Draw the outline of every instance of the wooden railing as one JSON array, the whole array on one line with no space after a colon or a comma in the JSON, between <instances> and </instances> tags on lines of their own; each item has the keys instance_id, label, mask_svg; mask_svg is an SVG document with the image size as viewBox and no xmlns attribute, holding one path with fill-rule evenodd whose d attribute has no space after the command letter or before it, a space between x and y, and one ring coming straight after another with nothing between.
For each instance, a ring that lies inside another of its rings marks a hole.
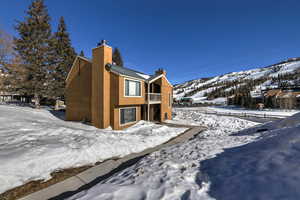
<instances>
[{"instance_id":1,"label":"wooden railing","mask_svg":"<svg viewBox=\"0 0 300 200\"><path fill-rule=\"evenodd\" d=\"M158 102L156 103L161 102L161 93L147 93L146 96L146 100L150 103L151 103Z\"/></svg>"}]
</instances>

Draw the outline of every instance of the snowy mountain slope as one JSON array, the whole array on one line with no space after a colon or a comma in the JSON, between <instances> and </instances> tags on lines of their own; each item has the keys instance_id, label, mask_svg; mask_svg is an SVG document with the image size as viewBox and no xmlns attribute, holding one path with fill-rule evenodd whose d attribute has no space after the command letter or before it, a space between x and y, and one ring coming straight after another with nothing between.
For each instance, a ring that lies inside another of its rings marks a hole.
<instances>
[{"instance_id":1,"label":"snowy mountain slope","mask_svg":"<svg viewBox=\"0 0 300 200\"><path fill-rule=\"evenodd\" d=\"M214 90L219 89L224 90L228 94L232 90L247 84L247 82L252 81L256 86L253 90L260 90L269 87L273 88L278 86L277 78L279 77L293 85L293 81L289 80L289 78L284 76L289 74L300 73L300 58L294 58L270 66L244 71L237 72L233 72L211 78L203 79L203 78L185 82L186 83L176 85L174 88L174 98L178 99L185 96L187 97L191 97L195 100L202 101L208 99L202 97L207 97L209 93L213 92ZM224 95L221 97L225 97Z\"/></svg>"}]
</instances>

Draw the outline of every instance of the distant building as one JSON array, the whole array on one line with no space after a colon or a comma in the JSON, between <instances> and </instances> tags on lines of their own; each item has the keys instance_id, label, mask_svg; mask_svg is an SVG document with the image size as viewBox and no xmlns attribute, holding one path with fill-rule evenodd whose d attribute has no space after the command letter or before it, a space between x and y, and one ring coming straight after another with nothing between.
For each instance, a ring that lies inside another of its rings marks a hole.
<instances>
[{"instance_id":1,"label":"distant building","mask_svg":"<svg viewBox=\"0 0 300 200\"><path fill-rule=\"evenodd\" d=\"M8 76L7 75L1 68L0 70L0 104L1 102L12 103L29 103L31 100L31 98L27 96L18 94L18 93L13 92L9 92L5 91L4 84L4 78Z\"/></svg>"},{"instance_id":2,"label":"distant building","mask_svg":"<svg viewBox=\"0 0 300 200\"><path fill-rule=\"evenodd\" d=\"M300 109L300 88L296 87L288 87L290 88L273 89L264 91L264 103L266 107L274 108L287 109Z\"/></svg>"}]
</instances>

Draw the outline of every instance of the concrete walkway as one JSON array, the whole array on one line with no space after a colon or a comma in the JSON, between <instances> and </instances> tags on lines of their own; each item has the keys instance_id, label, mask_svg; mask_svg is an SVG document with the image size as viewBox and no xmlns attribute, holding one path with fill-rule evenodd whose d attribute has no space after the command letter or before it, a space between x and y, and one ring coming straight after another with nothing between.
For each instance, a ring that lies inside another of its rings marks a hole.
<instances>
[{"instance_id":1,"label":"concrete walkway","mask_svg":"<svg viewBox=\"0 0 300 200\"><path fill-rule=\"evenodd\" d=\"M67 179L63 181L50 186L49 187L36 192L22 198L20 200L48 200L46 199L55 200L59 200L64 199L73 195L81 191L86 190L92 187L102 181L108 178L114 174L138 162L142 158L147 155L168 146L174 145L190 139L206 129L205 127L193 126L189 126L170 124L164 124L170 126L182 127L186 127L190 128L190 129L165 143L152 148L147 149L139 153L134 153L126 156L122 158L116 159L107 160L100 164L88 169L85 171Z\"/></svg>"}]
</instances>

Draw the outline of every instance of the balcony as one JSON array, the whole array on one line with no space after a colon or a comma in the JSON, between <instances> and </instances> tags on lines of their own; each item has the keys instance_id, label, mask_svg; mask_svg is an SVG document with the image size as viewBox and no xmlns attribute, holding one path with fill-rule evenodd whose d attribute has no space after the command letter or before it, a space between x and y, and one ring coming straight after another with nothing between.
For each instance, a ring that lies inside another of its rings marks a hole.
<instances>
[{"instance_id":1,"label":"balcony","mask_svg":"<svg viewBox=\"0 0 300 200\"><path fill-rule=\"evenodd\" d=\"M161 93L147 93L146 95L146 99L147 103L152 104L157 104L161 103Z\"/></svg>"}]
</instances>

